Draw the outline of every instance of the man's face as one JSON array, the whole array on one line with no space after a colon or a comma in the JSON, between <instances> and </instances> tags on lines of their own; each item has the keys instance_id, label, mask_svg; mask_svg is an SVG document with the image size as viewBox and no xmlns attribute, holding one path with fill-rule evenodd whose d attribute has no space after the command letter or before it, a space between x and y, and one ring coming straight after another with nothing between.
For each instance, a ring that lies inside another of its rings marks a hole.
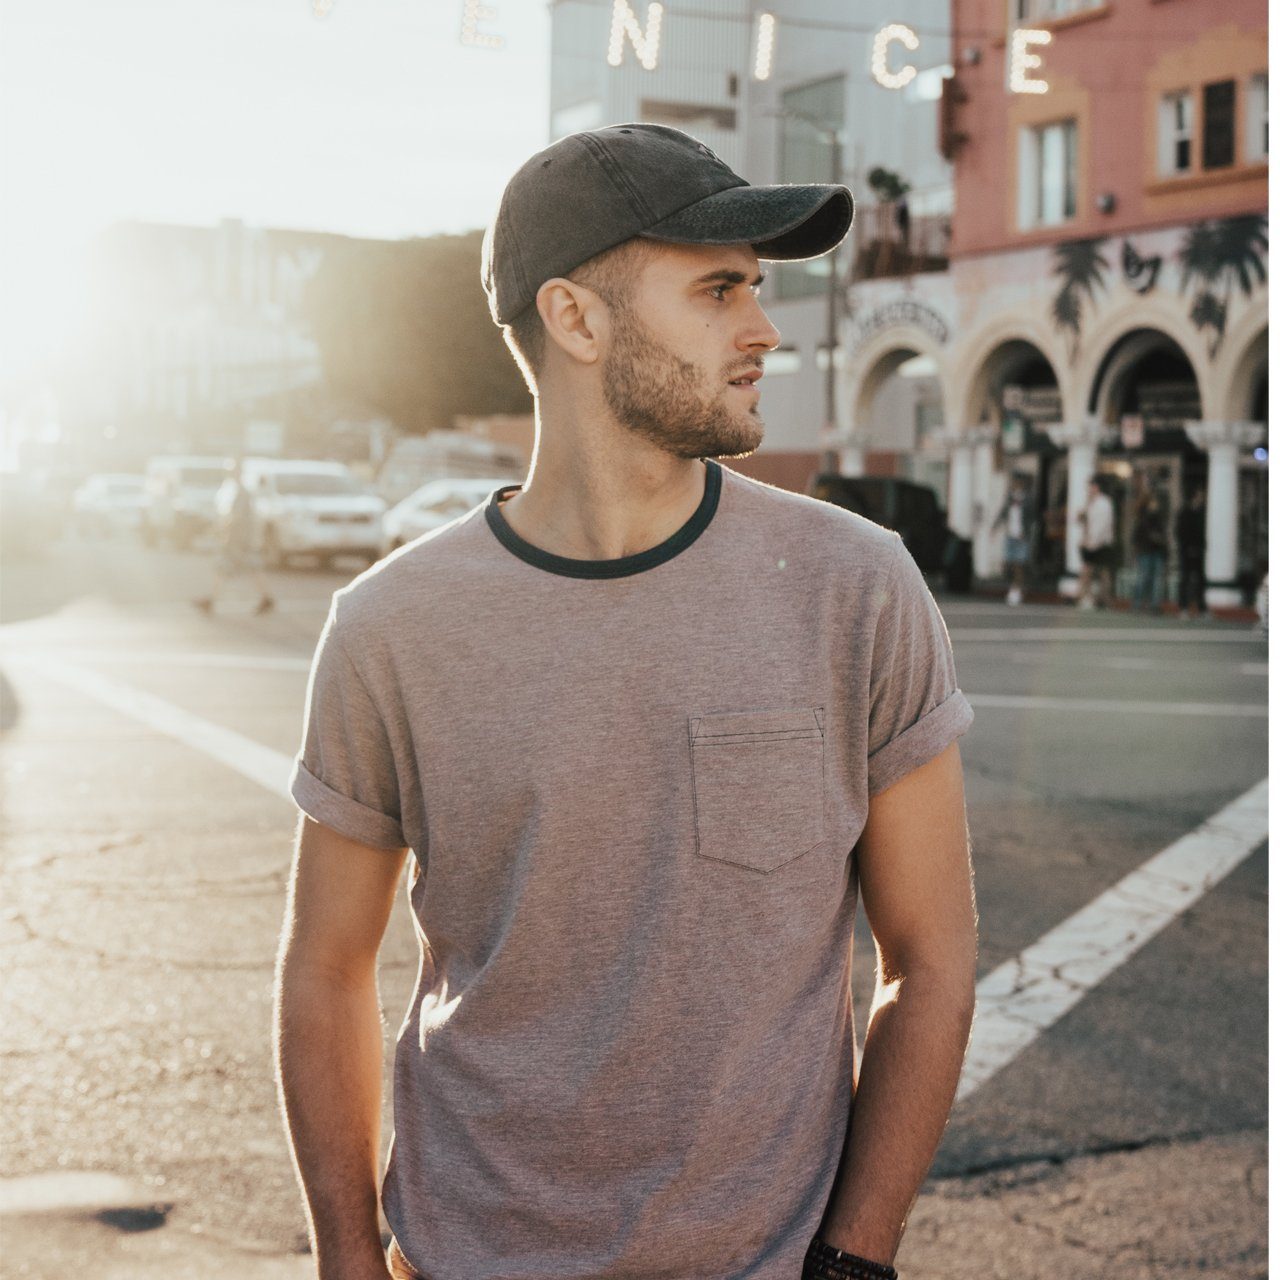
<instances>
[{"instance_id":1,"label":"man's face","mask_svg":"<svg viewBox=\"0 0 1280 1280\"><path fill-rule=\"evenodd\" d=\"M679 458L746 456L760 446L764 428L757 409L759 393L754 384L763 371L763 356L781 340L761 308L755 293L762 278L757 257L747 246L662 245L635 280L628 306L611 308L610 343L602 364L603 392L607 405L621 424Z\"/></svg>"}]
</instances>

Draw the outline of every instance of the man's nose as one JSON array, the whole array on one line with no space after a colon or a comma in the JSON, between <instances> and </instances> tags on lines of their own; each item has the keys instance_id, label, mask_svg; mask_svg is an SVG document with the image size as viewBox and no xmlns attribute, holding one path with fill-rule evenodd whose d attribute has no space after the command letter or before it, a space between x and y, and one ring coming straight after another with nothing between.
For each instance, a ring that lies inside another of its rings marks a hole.
<instances>
[{"instance_id":1,"label":"man's nose","mask_svg":"<svg viewBox=\"0 0 1280 1280\"><path fill-rule=\"evenodd\" d=\"M760 347L769 352L778 347L781 341L781 334L769 320L758 298L752 295L751 300L752 311L739 334L738 343L739 347L745 349Z\"/></svg>"}]
</instances>

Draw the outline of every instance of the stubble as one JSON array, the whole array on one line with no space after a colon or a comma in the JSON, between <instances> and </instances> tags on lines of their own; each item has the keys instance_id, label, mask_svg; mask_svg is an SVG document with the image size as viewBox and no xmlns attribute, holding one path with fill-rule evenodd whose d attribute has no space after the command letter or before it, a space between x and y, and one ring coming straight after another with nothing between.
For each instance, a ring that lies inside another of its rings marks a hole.
<instances>
[{"instance_id":1,"label":"stubble","mask_svg":"<svg viewBox=\"0 0 1280 1280\"><path fill-rule=\"evenodd\" d=\"M742 370L728 371L720 394L709 394L700 369L666 347L625 305L613 306L614 339L602 367L604 399L612 413L623 426L675 456L690 459L709 457L747 457L759 447L765 427L754 407L737 409L727 402L729 377Z\"/></svg>"}]
</instances>

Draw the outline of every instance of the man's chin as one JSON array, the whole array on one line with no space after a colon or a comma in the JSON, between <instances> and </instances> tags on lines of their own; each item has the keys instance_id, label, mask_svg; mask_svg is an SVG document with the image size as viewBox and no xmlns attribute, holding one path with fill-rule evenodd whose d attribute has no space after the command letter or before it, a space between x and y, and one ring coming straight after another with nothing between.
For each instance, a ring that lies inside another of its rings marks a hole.
<instances>
[{"instance_id":1,"label":"man's chin","mask_svg":"<svg viewBox=\"0 0 1280 1280\"><path fill-rule=\"evenodd\" d=\"M761 446L764 433L764 425L757 420L750 427L739 432L735 432L716 442L715 452L708 451L705 456L721 458L747 458Z\"/></svg>"}]
</instances>

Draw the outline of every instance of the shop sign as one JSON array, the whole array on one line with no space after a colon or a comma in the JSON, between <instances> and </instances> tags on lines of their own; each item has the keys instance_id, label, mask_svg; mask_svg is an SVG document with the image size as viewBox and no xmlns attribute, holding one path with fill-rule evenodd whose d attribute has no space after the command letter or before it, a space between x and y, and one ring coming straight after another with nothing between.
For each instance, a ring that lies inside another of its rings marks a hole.
<instances>
[{"instance_id":1,"label":"shop sign","mask_svg":"<svg viewBox=\"0 0 1280 1280\"><path fill-rule=\"evenodd\" d=\"M903 298L886 304L877 308L858 321L854 334L853 345L855 349L862 346L878 331L899 325L920 328L941 346L949 340L949 328L943 316L933 309L917 301Z\"/></svg>"},{"instance_id":2,"label":"shop sign","mask_svg":"<svg viewBox=\"0 0 1280 1280\"><path fill-rule=\"evenodd\" d=\"M1144 420L1141 414L1122 415L1120 426L1121 446L1129 451L1139 449L1143 446L1144 438Z\"/></svg>"},{"instance_id":3,"label":"shop sign","mask_svg":"<svg viewBox=\"0 0 1280 1280\"><path fill-rule=\"evenodd\" d=\"M1012 412L1004 416L1002 423L1002 449L1007 454L1020 454L1026 450L1026 424L1022 417Z\"/></svg>"}]
</instances>

